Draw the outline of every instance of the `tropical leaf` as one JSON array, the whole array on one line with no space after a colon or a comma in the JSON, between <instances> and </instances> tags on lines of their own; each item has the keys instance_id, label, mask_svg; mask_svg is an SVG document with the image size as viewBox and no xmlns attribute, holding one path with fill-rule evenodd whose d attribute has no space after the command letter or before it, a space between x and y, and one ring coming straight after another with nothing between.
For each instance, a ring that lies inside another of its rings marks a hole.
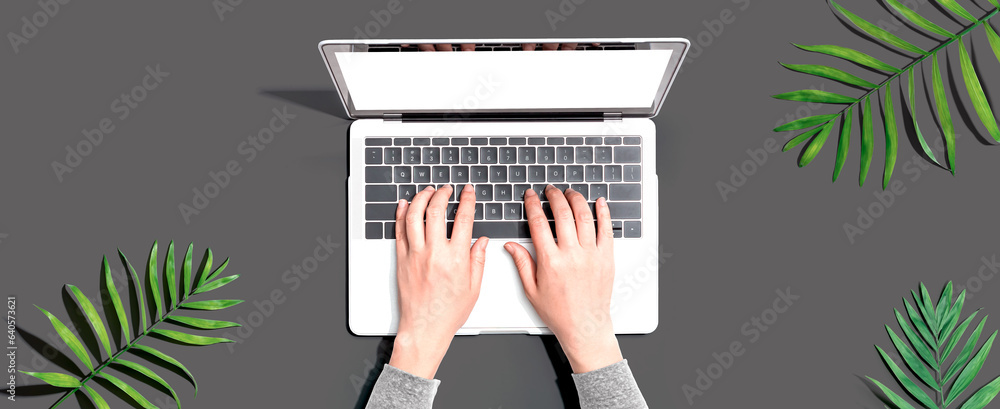
<instances>
[{"instance_id":1,"label":"tropical leaf","mask_svg":"<svg viewBox=\"0 0 1000 409\"><path fill-rule=\"evenodd\" d=\"M968 361L972 351L977 343L982 331L984 325L988 316L982 319L977 327L968 339L966 344L947 371L942 379L946 382L950 381L953 376L958 373L958 370L965 366Z\"/></svg>"},{"instance_id":2,"label":"tropical leaf","mask_svg":"<svg viewBox=\"0 0 1000 409\"><path fill-rule=\"evenodd\" d=\"M998 331L994 331L988 340L984 344L973 358L969 362L965 368L960 372L948 394L948 398L945 400L946 405L950 405L971 383L982 367L984 362L990 351L992 344L996 337Z\"/></svg>"},{"instance_id":3,"label":"tropical leaf","mask_svg":"<svg viewBox=\"0 0 1000 409\"><path fill-rule=\"evenodd\" d=\"M235 341L226 338L212 337L159 328L164 321L185 326L197 331L239 327L239 323L174 315L178 309L219 310L241 304L243 300L216 300L188 301L191 296L217 289L234 281L239 275L217 278L228 264L229 258L212 273L212 251L207 249L198 278L192 277L191 260L194 245L189 245L181 269L181 285L177 281L174 261L174 244L171 240L166 252L163 267L164 290L161 295L157 271L157 243L153 242L146 265L145 284L140 280L124 253L119 249L119 256L133 283L132 306L138 306L139 321L137 335L133 339L121 297L116 288L106 257L103 257L100 281L107 289L110 309L105 312L110 326L113 318L118 320L126 342L119 348L117 338L113 348L106 326L91 301L78 287L68 284L67 288L77 302L88 324L99 340L108 356L103 361L100 351L95 351L96 359L102 362L95 364L76 335L55 316L40 307L37 308L47 317L66 346L91 371L80 379L68 374L24 372L53 386L70 389L51 407L57 407L78 391L83 391L97 409L111 407L89 382L95 378L101 378L109 382L105 386L125 393L138 405L145 408L156 408L153 404L127 382L104 371L109 366L125 369L138 380L157 385L171 396L179 409L181 405L177 392L167 381L146 365L122 358L123 353L130 351L145 357L151 362L179 373L191 383L197 396L198 386L192 373L179 361L143 343L148 335L158 336L183 345L204 346ZM150 304L145 303L144 292L149 292ZM146 312L154 319L147 326ZM192 291L192 284L196 279L197 284ZM88 328L77 328L78 332Z\"/></svg>"},{"instance_id":4,"label":"tropical leaf","mask_svg":"<svg viewBox=\"0 0 1000 409\"><path fill-rule=\"evenodd\" d=\"M818 134L814 137L803 151L802 155L799 161L799 166L802 167L807 166L815 157L824 144L833 127L833 122L831 121L821 128Z\"/></svg>"},{"instance_id":5,"label":"tropical leaf","mask_svg":"<svg viewBox=\"0 0 1000 409\"><path fill-rule=\"evenodd\" d=\"M960 409L982 409L994 399L1000 392L1000 377L997 377L974 394L962 405Z\"/></svg>"},{"instance_id":6,"label":"tropical leaf","mask_svg":"<svg viewBox=\"0 0 1000 409\"><path fill-rule=\"evenodd\" d=\"M864 94L857 98L829 91L803 90L773 95L777 99L842 106L836 112L817 115L776 128L779 132L820 126L821 130L811 130L785 146L786 151L812 138L811 143L805 144L799 157L799 167L812 160L826 138L818 133L834 118L841 117L843 125L838 142L833 181L838 179L846 160L851 137L850 118L856 107L861 116L861 132L859 185L863 186L873 159L875 137L872 125L872 95L883 95L884 99L874 101L884 115L885 157L882 188L887 189L892 178L899 153L898 148L901 130L893 106L896 102L891 89L893 81L907 75L907 89L900 88L904 104L908 103L914 137L926 159L954 173L956 168L956 133L951 112L952 101L960 97L957 92L946 87L941 74L940 58L954 42L958 52L963 82L973 104L961 107L967 111L962 117L972 117L972 110L995 141L1000 142L1000 126L982 82L983 76L972 63L966 44L974 30L983 25L991 48L1000 63L1000 37L989 22L1000 10L1000 0L989 0L995 8L979 19L957 0L935 0L946 13L971 22L954 33L898 0L882 0L888 8L910 23L907 27L918 33L940 39L934 47L925 49L903 39L905 33L893 33L833 1L829 2L834 13L859 34L891 49L900 50L913 58L901 66L889 64L876 57L853 49L835 45L794 45L802 50L839 58L876 71L885 76L878 82L868 80L848 71L823 64L799 64L781 63L786 69L835 81L865 90ZM918 103L915 88L915 69L925 62L932 64L931 71L922 71L930 77L932 110L945 145L946 162L939 160L927 142L926 127L921 128L916 107ZM943 318L928 317L928 328L934 337L950 322Z\"/></svg>"},{"instance_id":7,"label":"tropical leaf","mask_svg":"<svg viewBox=\"0 0 1000 409\"><path fill-rule=\"evenodd\" d=\"M867 379L874 383L889 399L897 408L902 409L912 409L915 408L904 399L881 383L873 378L867 376Z\"/></svg>"}]
</instances>

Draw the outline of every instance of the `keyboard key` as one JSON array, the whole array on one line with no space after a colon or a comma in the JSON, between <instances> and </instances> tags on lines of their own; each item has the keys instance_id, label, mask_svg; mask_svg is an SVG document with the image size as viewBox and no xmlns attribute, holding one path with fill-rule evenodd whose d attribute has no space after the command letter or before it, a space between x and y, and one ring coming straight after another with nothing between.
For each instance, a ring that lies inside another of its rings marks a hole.
<instances>
[{"instance_id":1,"label":"keyboard key","mask_svg":"<svg viewBox=\"0 0 1000 409\"><path fill-rule=\"evenodd\" d=\"M546 179L546 171L544 166L529 166L527 171L528 175L527 182L544 182Z\"/></svg>"},{"instance_id":2,"label":"keyboard key","mask_svg":"<svg viewBox=\"0 0 1000 409\"><path fill-rule=\"evenodd\" d=\"M489 139L489 144L492 145L506 145L507 141L505 137L492 137L490 138Z\"/></svg>"},{"instance_id":3,"label":"keyboard key","mask_svg":"<svg viewBox=\"0 0 1000 409\"><path fill-rule=\"evenodd\" d=\"M589 192L588 185L584 184L572 184L570 187L574 190L582 194L582 195L585 199L589 198Z\"/></svg>"},{"instance_id":4,"label":"keyboard key","mask_svg":"<svg viewBox=\"0 0 1000 409\"><path fill-rule=\"evenodd\" d=\"M403 148L403 164L419 164L421 159L421 155L420 148Z\"/></svg>"},{"instance_id":5,"label":"keyboard key","mask_svg":"<svg viewBox=\"0 0 1000 409\"><path fill-rule=\"evenodd\" d=\"M479 164L479 150L474 147L462 147L461 150L461 163L466 164Z\"/></svg>"},{"instance_id":6,"label":"keyboard key","mask_svg":"<svg viewBox=\"0 0 1000 409\"><path fill-rule=\"evenodd\" d=\"M530 137L532 138L528 138L528 145L544 145L545 143L545 138L543 137Z\"/></svg>"},{"instance_id":7,"label":"keyboard key","mask_svg":"<svg viewBox=\"0 0 1000 409\"><path fill-rule=\"evenodd\" d=\"M639 137L625 137L623 138L625 146L626 145L640 145L641 143L641 138Z\"/></svg>"},{"instance_id":8,"label":"keyboard key","mask_svg":"<svg viewBox=\"0 0 1000 409\"><path fill-rule=\"evenodd\" d=\"M394 183L408 183L412 181L412 171L411 167L407 166L396 166L393 171L394 175L393 180Z\"/></svg>"},{"instance_id":9,"label":"keyboard key","mask_svg":"<svg viewBox=\"0 0 1000 409\"><path fill-rule=\"evenodd\" d=\"M641 200L641 184L610 184L610 200L618 201L623 200Z\"/></svg>"},{"instance_id":10,"label":"keyboard key","mask_svg":"<svg viewBox=\"0 0 1000 409\"><path fill-rule=\"evenodd\" d=\"M507 166L490 166L490 182L494 183L498 183L507 182Z\"/></svg>"},{"instance_id":11,"label":"keyboard key","mask_svg":"<svg viewBox=\"0 0 1000 409\"><path fill-rule=\"evenodd\" d=\"M419 192L424 190L429 187L433 188L434 186L435 185L425 184L419 184L418 186L417 184L417 188L416 192Z\"/></svg>"},{"instance_id":12,"label":"keyboard key","mask_svg":"<svg viewBox=\"0 0 1000 409\"><path fill-rule=\"evenodd\" d=\"M607 145L619 145L623 142L621 137L605 137L605 139L604 143Z\"/></svg>"},{"instance_id":13,"label":"keyboard key","mask_svg":"<svg viewBox=\"0 0 1000 409\"><path fill-rule=\"evenodd\" d=\"M583 145L584 143L584 138L580 137L567 137L566 140L566 144L569 145Z\"/></svg>"},{"instance_id":14,"label":"keyboard key","mask_svg":"<svg viewBox=\"0 0 1000 409\"><path fill-rule=\"evenodd\" d=\"M451 178L453 183L460 184L464 184L469 182L469 168L466 166L455 166L451 168Z\"/></svg>"},{"instance_id":15,"label":"keyboard key","mask_svg":"<svg viewBox=\"0 0 1000 409\"><path fill-rule=\"evenodd\" d=\"M484 218L484 204L482 203L476 203L475 205L475 209L474 220L483 220Z\"/></svg>"},{"instance_id":16,"label":"keyboard key","mask_svg":"<svg viewBox=\"0 0 1000 409\"><path fill-rule=\"evenodd\" d=\"M641 216L641 207L639 202L608 202L609 207L612 219L639 219Z\"/></svg>"},{"instance_id":17,"label":"keyboard key","mask_svg":"<svg viewBox=\"0 0 1000 409\"><path fill-rule=\"evenodd\" d=\"M378 222L367 222L365 225L365 235L366 239L382 239L383 229L382 223Z\"/></svg>"},{"instance_id":18,"label":"keyboard key","mask_svg":"<svg viewBox=\"0 0 1000 409\"><path fill-rule=\"evenodd\" d=\"M584 167L579 165L572 165L566 167L566 182L584 182Z\"/></svg>"},{"instance_id":19,"label":"keyboard key","mask_svg":"<svg viewBox=\"0 0 1000 409\"><path fill-rule=\"evenodd\" d=\"M494 186L494 201L512 201L513 199L512 185L506 184L499 184Z\"/></svg>"},{"instance_id":20,"label":"keyboard key","mask_svg":"<svg viewBox=\"0 0 1000 409\"><path fill-rule=\"evenodd\" d=\"M418 190L415 185L398 185L398 198L402 200L411 201L415 195Z\"/></svg>"},{"instance_id":21,"label":"keyboard key","mask_svg":"<svg viewBox=\"0 0 1000 409\"><path fill-rule=\"evenodd\" d=\"M585 178L587 182L599 182L603 181L603 167L599 165L587 165L585 168Z\"/></svg>"},{"instance_id":22,"label":"keyboard key","mask_svg":"<svg viewBox=\"0 0 1000 409\"><path fill-rule=\"evenodd\" d=\"M554 216L551 208L551 204L548 202L544 202L546 203L542 203L542 208L543 212L545 215L546 219L553 220ZM550 229L554 234L555 230L554 226L550 226Z\"/></svg>"},{"instance_id":23,"label":"keyboard key","mask_svg":"<svg viewBox=\"0 0 1000 409\"><path fill-rule=\"evenodd\" d=\"M384 225L384 238L387 239L395 239L395 222L386 222Z\"/></svg>"},{"instance_id":24,"label":"keyboard key","mask_svg":"<svg viewBox=\"0 0 1000 409\"><path fill-rule=\"evenodd\" d=\"M489 178L489 170L487 166L471 166L470 169L470 182L475 183L488 182Z\"/></svg>"},{"instance_id":25,"label":"keyboard key","mask_svg":"<svg viewBox=\"0 0 1000 409\"><path fill-rule=\"evenodd\" d=\"M526 143L526 138L522 137L512 137L508 139L508 144L511 145L525 145Z\"/></svg>"},{"instance_id":26,"label":"keyboard key","mask_svg":"<svg viewBox=\"0 0 1000 409\"><path fill-rule=\"evenodd\" d=\"M487 185L481 184L479 185L475 185L476 196L476 200L485 202L493 200L493 189L492 185Z\"/></svg>"},{"instance_id":27,"label":"keyboard key","mask_svg":"<svg viewBox=\"0 0 1000 409\"><path fill-rule=\"evenodd\" d=\"M450 201L457 201L456 197L457 191L454 186L450 186L452 187L451 193L448 199ZM450 185L444 184L440 184L435 187L439 190Z\"/></svg>"},{"instance_id":28,"label":"keyboard key","mask_svg":"<svg viewBox=\"0 0 1000 409\"><path fill-rule=\"evenodd\" d=\"M456 215L457 213L458 203L449 203L446 208L446 219L449 220L455 220Z\"/></svg>"},{"instance_id":29,"label":"keyboard key","mask_svg":"<svg viewBox=\"0 0 1000 409\"><path fill-rule=\"evenodd\" d=\"M394 138L394 145L397 146L408 146L412 143L410 138L406 138L396 137L398 138Z\"/></svg>"},{"instance_id":30,"label":"keyboard key","mask_svg":"<svg viewBox=\"0 0 1000 409\"><path fill-rule=\"evenodd\" d=\"M413 183L429 183L431 180L431 168L428 166L415 166L413 169Z\"/></svg>"},{"instance_id":31,"label":"keyboard key","mask_svg":"<svg viewBox=\"0 0 1000 409\"><path fill-rule=\"evenodd\" d=\"M414 138L413 141L413 145L418 146L427 146L431 145L430 138Z\"/></svg>"},{"instance_id":32,"label":"keyboard key","mask_svg":"<svg viewBox=\"0 0 1000 409\"><path fill-rule=\"evenodd\" d=\"M555 148L551 147L539 147L537 157L538 163L543 164L551 164L555 163Z\"/></svg>"},{"instance_id":33,"label":"keyboard key","mask_svg":"<svg viewBox=\"0 0 1000 409\"><path fill-rule=\"evenodd\" d=\"M384 164L400 164L402 161L402 157L401 159L402 153L401 148L384 148Z\"/></svg>"},{"instance_id":34,"label":"keyboard key","mask_svg":"<svg viewBox=\"0 0 1000 409\"><path fill-rule=\"evenodd\" d=\"M435 146L445 146L449 145L449 138L432 138L432 144Z\"/></svg>"},{"instance_id":35,"label":"keyboard key","mask_svg":"<svg viewBox=\"0 0 1000 409\"><path fill-rule=\"evenodd\" d=\"M503 220L503 204L499 203L485 203L485 220Z\"/></svg>"},{"instance_id":36,"label":"keyboard key","mask_svg":"<svg viewBox=\"0 0 1000 409\"><path fill-rule=\"evenodd\" d=\"M603 142L603 138L599 137L586 137L584 142L588 145L601 145Z\"/></svg>"},{"instance_id":37,"label":"keyboard key","mask_svg":"<svg viewBox=\"0 0 1000 409\"><path fill-rule=\"evenodd\" d=\"M437 183L448 183L449 181L450 172L449 167L445 166L434 166L432 172L432 182Z\"/></svg>"},{"instance_id":38,"label":"keyboard key","mask_svg":"<svg viewBox=\"0 0 1000 409\"><path fill-rule=\"evenodd\" d=\"M612 147L595 147L595 163L612 163L613 159L613 152Z\"/></svg>"},{"instance_id":39,"label":"keyboard key","mask_svg":"<svg viewBox=\"0 0 1000 409\"><path fill-rule=\"evenodd\" d=\"M527 168L524 166L510 166L508 170L508 180L511 182L525 182L527 177Z\"/></svg>"},{"instance_id":40,"label":"keyboard key","mask_svg":"<svg viewBox=\"0 0 1000 409\"><path fill-rule=\"evenodd\" d=\"M623 180L627 182L637 182L641 181L641 166L637 165L625 165L623 171Z\"/></svg>"},{"instance_id":41,"label":"keyboard key","mask_svg":"<svg viewBox=\"0 0 1000 409\"><path fill-rule=\"evenodd\" d=\"M504 203L504 218L507 220L521 220L523 211L523 205L520 203Z\"/></svg>"},{"instance_id":42,"label":"keyboard key","mask_svg":"<svg viewBox=\"0 0 1000 409\"><path fill-rule=\"evenodd\" d=\"M525 191L529 190L532 186L525 184L518 184L513 186L513 201L523 201Z\"/></svg>"},{"instance_id":43,"label":"keyboard key","mask_svg":"<svg viewBox=\"0 0 1000 409\"><path fill-rule=\"evenodd\" d=\"M590 187L590 200L595 201L599 198L604 197L607 201L608 197L608 184L591 184Z\"/></svg>"},{"instance_id":44,"label":"keyboard key","mask_svg":"<svg viewBox=\"0 0 1000 409\"><path fill-rule=\"evenodd\" d=\"M535 191L536 195L540 198L541 201L546 201L547 199L544 192L545 192L547 185L545 184L533 184L532 186L531 184L531 189Z\"/></svg>"},{"instance_id":45,"label":"keyboard key","mask_svg":"<svg viewBox=\"0 0 1000 409\"><path fill-rule=\"evenodd\" d=\"M455 164L459 163L459 148L455 147L446 147L442 148L441 157L441 164Z\"/></svg>"},{"instance_id":46,"label":"keyboard key","mask_svg":"<svg viewBox=\"0 0 1000 409\"><path fill-rule=\"evenodd\" d=\"M620 220L613 220L612 223L613 237L616 238L622 238L623 236L623 222Z\"/></svg>"},{"instance_id":47,"label":"keyboard key","mask_svg":"<svg viewBox=\"0 0 1000 409\"><path fill-rule=\"evenodd\" d=\"M365 169L365 183L388 183L392 182L392 167L388 166L367 166Z\"/></svg>"},{"instance_id":48,"label":"keyboard key","mask_svg":"<svg viewBox=\"0 0 1000 409\"><path fill-rule=\"evenodd\" d=\"M395 212L397 205L394 203L380 203L376 204L366 204L365 207L366 220L376 220L374 221L382 220L384 221L395 220Z\"/></svg>"},{"instance_id":49,"label":"keyboard key","mask_svg":"<svg viewBox=\"0 0 1000 409\"><path fill-rule=\"evenodd\" d=\"M622 179L622 171L620 165L605 165L604 177L605 181L610 182L620 182Z\"/></svg>"},{"instance_id":50,"label":"keyboard key","mask_svg":"<svg viewBox=\"0 0 1000 409\"><path fill-rule=\"evenodd\" d=\"M488 138L471 138L471 145L487 145L488 143Z\"/></svg>"},{"instance_id":51,"label":"keyboard key","mask_svg":"<svg viewBox=\"0 0 1000 409\"><path fill-rule=\"evenodd\" d=\"M365 201L370 202L396 202L396 188L392 185L367 185L365 188Z\"/></svg>"},{"instance_id":52,"label":"keyboard key","mask_svg":"<svg viewBox=\"0 0 1000 409\"><path fill-rule=\"evenodd\" d=\"M365 148L365 164L382 164L382 160L383 156L382 152L382 148Z\"/></svg>"},{"instance_id":53,"label":"keyboard key","mask_svg":"<svg viewBox=\"0 0 1000 409\"><path fill-rule=\"evenodd\" d=\"M440 148L436 147L426 147L422 149L423 155L422 164L440 164Z\"/></svg>"},{"instance_id":54,"label":"keyboard key","mask_svg":"<svg viewBox=\"0 0 1000 409\"><path fill-rule=\"evenodd\" d=\"M518 163L523 164L534 164L536 160L536 147L523 147L518 149Z\"/></svg>"},{"instance_id":55,"label":"keyboard key","mask_svg":"<svg viewBox=\"0 0 1000 409\"><path fill-rule=\"evenodd\" d=\"M487 164L497 164L497 147L484 147L480 149L480 163Z\"/></svg>"},{"instance_id":56,"label":"keyboard key","mask_svg":"<svg viewBox=\"0 0 1000 409\"><path fill-rule=\"evenodd\" d=\"M574 147L559 147L556 151L556 157L557 163L564 164L570 164L574 163Z\"/></svg>"},{"instance_id":57,"label":"keyboard key","mask_svg":"<svg viewBox=\"0 0 1000 409\"><path fill-rule=\"evenodd\" d=\"M614 159L615 163L641 163L641 152L639 147L633 146L614 147Z\"/></svg>"},{"instance_id":58,"label":"keyboard key","mask_svg":"<svg viewBox=\"0 0 1000 409\"><path fill-rule=\"evenodd\" d=\"M513 147L499 147L499 163L504 164L512 164L517 163L518 156L517 152L517 148Z\"/></svg>"},{"instance_id":59,"label":"keyboard key","mask_svg":"<svg viewBox=\"0 0 1000 409\"><path fill-rule=\"evenodd\" d=\"M561 191L565 192L565 190L569 188L569 184L558 184L558 183L553 185L555 188Z\"/></svg>"},{"instance_id":60,"label":"keyboard key","mask_svg":"<svg viewBox=\"0 0 1000 409\"><path fill-rule=\"evenodd\" d=\"M576 147L576 163L585 164L593 163L593 148L588 146L589 147Z\"/></svg>"},{"instance_id":61,"label":"keyboard key","mask_svg":"<svg viewBox=\"0 0 1000 409\"><path fill-rule=\"evenodd\" d=\"M365 146L391 146L392 142L390 138L365 138Z\"/></svg>"},{"instance_id":62,"label":"keyboard key","mask_svg":"<svg viewBox=\"0 0 1000 409\"><path fill-rule=\"evenodd\" d=\"M565 167L561 165L552 165L547 167L547 181L551 183L561 182L565 182Z\"/></svg>"},{"instance_id":63,"label":"keyboard key","mask_svg":"<svg viewBox=\"0 0 1000 409\"><path fill-rule=\"evenodd\" d=\"M547 140L547 144L552 145L563 145L564 143L564 138L562 137L548 137Z\"/></svg>"},{"instance_id":64,"label":"keyboard key","mask_svg":"<svg viewBox=\"0 0 1000 409\"><path fill-rule=\"evenodd\" d=\"M469 144L469 138L465 137L456 137L451 139L451 144L457 146L464 146Z\"/></svg>"},{"instance_id":65,"label":"keyboard key","mask_svg":"<svg viewBox=\"0 0 1000 409\"><path fill-rule=\"evenodd\" d=\"M637 238L641 237L641 222L637 221L626 221L624 224L624 238Z\"/></svg>"}]
</instances>

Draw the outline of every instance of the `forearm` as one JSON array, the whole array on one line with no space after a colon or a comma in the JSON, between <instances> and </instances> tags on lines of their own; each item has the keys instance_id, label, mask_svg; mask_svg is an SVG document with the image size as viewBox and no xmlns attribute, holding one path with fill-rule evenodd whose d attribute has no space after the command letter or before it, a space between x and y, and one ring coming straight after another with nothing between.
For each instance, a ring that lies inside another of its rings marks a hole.
<instances>
[{"instance_id":1,"label":"forearm","mask_svg":"<svg viewBox=\"0 0 1000 409\"><path fill-rule=\"evenodd\" d=\"M420 377L386 364L375 385L366 407L368 409L431 409L440 381L433 379L428 379Z\"/></svg>"},{"instance_id":2,"label":"forearm","mask_svg":"<svg viewBox=\"0 0 1000 409\"><path fill-rule=\"evenodd\" d=\"M585 373L572 375L577 388L580 404L582 409L614 408L619 409L647 409L648 407L634 379L626 360L624 359L613 364Z\"/></svg>"}]
</instances>

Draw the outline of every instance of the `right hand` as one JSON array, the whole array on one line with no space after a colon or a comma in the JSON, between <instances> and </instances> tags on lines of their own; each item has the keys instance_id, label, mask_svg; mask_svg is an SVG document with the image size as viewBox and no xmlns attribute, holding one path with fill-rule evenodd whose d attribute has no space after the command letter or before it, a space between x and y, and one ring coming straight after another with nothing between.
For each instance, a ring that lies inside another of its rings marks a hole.
<instances>
[{"instance_id":1,"label":"right hand","mask_svg":"<svg viewBox=\"0 0 1000 409\"><path fill-rule=\"evenodd\" d=\"M563 348L575 373L588 372L623 360L610 318L610 307L614 278L613 234L609 208L604 198L598 199L596 206L598 225L595 233L594 218L582 193L568 189L565 194L550 184L544 192L551 204L558 241L554 239L537 194L531 189L525 191L524 204L532 239L537 255L537 263L522 245L512 242L506 243L504 247L512 256L521 278L526 295L540 317L554 334Z\"/></svg>"}]
</instances>

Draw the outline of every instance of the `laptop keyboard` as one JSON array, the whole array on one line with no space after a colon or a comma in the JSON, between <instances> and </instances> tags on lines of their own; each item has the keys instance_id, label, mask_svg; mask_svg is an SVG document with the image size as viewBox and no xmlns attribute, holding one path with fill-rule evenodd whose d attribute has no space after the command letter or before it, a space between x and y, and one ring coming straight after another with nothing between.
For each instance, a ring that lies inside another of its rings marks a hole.
<instances>
[{"instance_id":1,"label":"laptop keyboard","mask_svg":"<svg viewBox=\"0 0 1000 409\"><path fill-rule=\"evenodd\" d=\"M641 165L642 138L637 136L616 136L540 137L460 137L438 138L400 137L366 137L364 150L365 160L365 235L367 239L394 239L396 202L401 199L411 200L414 195L426 187L453 184L456 188L447 207L448 231L449 237L458 205L457 199L464 184L472 184L476 193L475 222L473 228L473 237L508 238L530 238L523 206L523 194L528 188L536 191L551 225L554 225L551 207L544 194L545 186L552 184L561 190L571 188L583 194L594 212L597 198L603 197L608 201L615 238L638 238L642 236L641 213L642 172Z\"/></svg>"},{"instance_id":2,"label":"laptop keyboard","mask_svg":"<svg viewBox=\"0 0 1000 409\"><path fill-rule=\"evenodd\" d=\"M579 43L574 50L583 51L606 50L636 50L637 46L633 43L601 43L597 45L590 43ZM415 52L419 51L417 47L412 44L404 48L401 44L372 44L367 46L367 52ZM518 43L480 43L475 45L475 51L522 51L522 44ZM460 51L460 44L451 44L452 51ZM536 50L541 50L542 44L536 44Z\"/></svg>"}]
</instances>

